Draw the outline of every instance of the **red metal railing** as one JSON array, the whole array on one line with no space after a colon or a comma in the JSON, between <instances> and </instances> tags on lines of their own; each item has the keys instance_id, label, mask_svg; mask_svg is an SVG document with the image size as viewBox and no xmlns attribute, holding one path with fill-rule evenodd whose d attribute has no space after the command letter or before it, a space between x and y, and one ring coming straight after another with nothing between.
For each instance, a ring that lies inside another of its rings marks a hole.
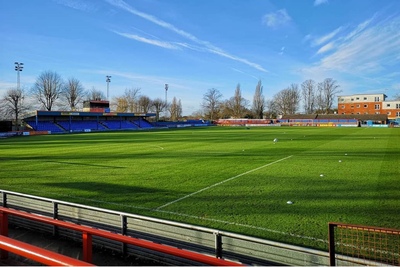
<instances>
[{"instance_id":1,"label":"red metal railing","mask_svg":"<svg viewBox=\"0 0 400 267\"><path fill-rule=\"evenodd\" d=\"M0 248L1 250L13 253L46 265L53 266L94 266L92 264L57 253L38 247L22 242L16 240L5 236L0 235Z\"/></svg>"},{"instance_id":2,"label":"red metal railing","mask_svg":"<svg viewBox=\"0 0 400 267\"><path fill-rule=\"evenodd\" d=\"M82 233L83 253L83 261L91 263L92 261L92 235L96 236L140 247L183 258L209 265L220 266L243 266L243 264L218 258L216 258L206 255L173 247L131 237L98 229L96 229L86 226L79 225L72 223L24 212L2 207L0 207L0 235L8 236L8 215L16 216L39 222L77 231Z\"/></svg>"}]
</instances>

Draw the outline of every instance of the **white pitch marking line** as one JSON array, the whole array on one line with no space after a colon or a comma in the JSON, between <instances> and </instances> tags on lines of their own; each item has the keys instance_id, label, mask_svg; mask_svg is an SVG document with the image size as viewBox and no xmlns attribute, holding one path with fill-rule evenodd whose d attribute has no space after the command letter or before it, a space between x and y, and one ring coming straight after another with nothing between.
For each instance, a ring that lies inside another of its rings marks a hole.
<instances>
[{"instance_id":1,"label":"white pitch marking line","mask_svg":"<svg viewBox=\"0 0 400 267\"><path fill-rule=\"evenodd\" d=\"M261 169L269 166L279 162L283 161L292 157L293 155L286 157L278 160L259 167L240 174L217 183L197 191L180 198L176 200L170 202L164 205L158 207L154 210L158 210L166 207L170 205L175 203L192 196L212 188L242 176Z\"/></svg>"},{"instance_id":2,"label":"white pitch marking line","mask_svg":"<svg viewBox=\"0 0 400 267\"><path fill-rule=\"evenodd\" d=\"M326 240L313 237L300 235L281 231L257 226L229 221L210 218L206 218L193 215L189 215L187 214L168 211L156 210L158 212L176 215L183 217L187 217L196 219L221 223L242 227L260 230L279 234L283 235L297 237L295 238L307 239L320 242L327 243L329 242Z\"/></svg>"},{"instance_id":3,"label":"white pitch marking line","mask_svg":"<svg viewBox=\"0 0 400 267\"><path fill-rule=\"evenodd\" d=\"M150 208L124 204L112 202L95 200L91 198L90 199L86 198L77 197L75 196L56 193L52 193L53 195L66 196L77 199L85 200L95 202L101 203L112 204L116 206L130 207L132 208L151 211L163 213L171 214L183 217L194 218L200 220L210 221L227 224L242 227L255 229L279 234L292 236L297 238L306 239L327 243L327 240L319 239L314 237L306 236L299 235L262 227L246 224L229 221L222 220L210 218L206 218L198 216L181 213L169 211L161 210L157 210ZM31 191L42 192L41 190L30 189Z\"/></svg>"}]
</instances>

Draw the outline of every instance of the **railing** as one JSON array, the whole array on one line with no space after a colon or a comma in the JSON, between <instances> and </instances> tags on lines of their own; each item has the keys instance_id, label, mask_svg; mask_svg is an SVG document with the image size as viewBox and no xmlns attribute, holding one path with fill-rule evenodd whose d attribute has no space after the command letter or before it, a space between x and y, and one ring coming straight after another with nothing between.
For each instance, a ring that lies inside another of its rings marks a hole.
<instances>
[{"instance_id":1,"label":"railing","mask_svg":"<svg viewBox=\"0 0 400 267\"><path fill-rule=\"evenodd\" d=\"M224 266L242 266L242 264L221 259L173 247L135 238L97 229L68 222L58 220L25 212L14 210L8 208L0 207L0 234L4 236L8 231L8 216L11 215L59 227L70 229L82 233L83 261L90 263L92 262L92 236L98 236L106 239L118 241L124 244L128 244L156 251L170 255L191 260L209 265Z\"/></svg>"},{"instance_id":2,"label":"railing","mask_svg":"<svg viewBox=\"0 0 400 267\"><path fill-rule=\"evenodd\" d=\"M302 265L313 266L329 265L329 256L328 252L300 247L218 230L154 218L92 207L3 190L0 190L0 206L6 207L37 214L60 220L74 223L125 235L169 246L177 246L182 249L208 255L212 255L216 258L251 265ZM166 258L165 254L152 250L127 244L97 236L93 236L93 244L129 255L136 255L173 265L193 265L193 261L180 259L176 257ZM71 230L32 222L25 219L11 216L10 222L23 227L46 232L80 241L82 240L82 236Z\"/></svg>"},{"instance_id":3,"label":"railing","mask_svg":"<svg viewBox=\"0 0 400 267\"><path fill-rule=\"evenodd\" d=\"M400 230L385 228L359 225L336 223L331 222L329 225L329 244L330 264L331 266L342 265L341 261L352 262L356 264L373 266L374 265L387 265L400 266Z\"/></svg>"},{"instance_id":4,"label":"railing","mask_svg":"<svg viewBox=\"0 0 400 267\"><path fill-rule=\"evenodd\" d=\"M8 252L21 256L39 263L51 266L93 266L92 264L82 261L60 254L21 242L11 238L4 236L0 235L0 259L8 259Z\"/></svg>"}]
</instances>

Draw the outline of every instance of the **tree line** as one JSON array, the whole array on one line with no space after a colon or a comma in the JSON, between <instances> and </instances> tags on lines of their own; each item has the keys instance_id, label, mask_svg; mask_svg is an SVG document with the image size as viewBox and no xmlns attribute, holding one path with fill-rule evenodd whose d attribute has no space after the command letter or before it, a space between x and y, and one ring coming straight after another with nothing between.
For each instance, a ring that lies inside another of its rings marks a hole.
<instances>
[{"instance_id":1,"label":"tree line","mask_svg":"<svg viewBox=\"0 0 400 267\"><path fill-rule=\"evenodd\" d=\"M38 76L32 88L26 90L19 88L14 88L8 89L0 100L0 114L3 119L8 119L12 118L15 122L19 121L21 114L37 109L41 109L49 111L56 110L69 110L74 111L82 109L82 105L85 100L104 100L105 97L103 92L93 87L89 90L85 89L80 81L73 77L64 81L58 73L53 71L45 71ZM182 117L182 107L181 100L174 97L170 104L159 98L152 99L140 93L140 88L127 88L122 95L113 97L110 103L112 110L118 112L147 113L152 112L156 113L156 120L159 120L162 112L169 112L171 120L176 120Z\"/></svg>"},{"instance_id":2,"label":"tree line","mask_svg":"<svg viewBox=\"0 0 400 267\"><path fill-rule=\"evenodd\" d=\"M277 93L270 99L266 99L263 93L263 86L260 79L256 85L251 107L250 102L242 97L240 84L237 85L233 97L224 100L223 96L219 90L214 88L209 89L203 96L202 109L199 113L206 119L213 120L221 118L251 118L255 119L270 118L276 118L280 115L296 114L300 112L306 114L312 114L317 113L326 114L334 112L333 104L336 96L341 92L336 80L331 78L327 78L318 83L311 79L304 81L301 85L293 84ZM303 103L303 109L301 109L301 103Z\"/></svg>"},{"instance_id":3,"label":"tree line","mask_svg":"<svg viewBox=\"0 0 400 267\"><path fill-rule=\"evenodd\" d=\"M280 115L294 114L299 112L307 114L320 113L326 114L333 112L333 105L335 98L340 91L336 80L327 78L318 83L311 79L304 81L301 85L293 84L278 92L270 99L266 99L263 93L263 86L261 80L256 84L252 103L242 96L241 84L237 84L233 97L225 99L219 90L214 88L208 89L203 97L200 110L188 117L212 120L223 118L253 118L257 119L268 118L276 118ZM28 90L13 88L6 91L1 100L0 112L3 118L11 118L18 122L22 113L39 108L49 111L54 110L68 110L75 111L81 109L84 100L105 100L104 93L93 87L89 90L85 89L79 80L73 77L64 81L60 75L53 71L45 71L38 76L33 86ZM113 97L110 102L111 109L116 112L147 113L154 112L156 115L155 119L160 121L160 116L164 112L164 119L176 121L182 118L182 105L181 100L174 97L170 103L160 98L151 98L142 94L140 88L126 88L123 94Z\"/></svg>"}]
</instances>

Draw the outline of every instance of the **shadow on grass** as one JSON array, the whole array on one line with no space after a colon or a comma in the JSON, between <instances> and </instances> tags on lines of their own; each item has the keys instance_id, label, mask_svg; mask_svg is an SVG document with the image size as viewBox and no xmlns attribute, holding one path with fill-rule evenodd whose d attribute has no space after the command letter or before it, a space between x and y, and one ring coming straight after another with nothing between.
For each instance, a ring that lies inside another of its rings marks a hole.
<instances>
[{"instance_id":1,"label":"shadow on grass","mask_svg":"<svg viewBox=\"0 0 400 267\"><path fill-rule=\"evenodd\" d=\"M56 187L66 189L72 189L78 191L86 191L101 194L105 197L110 201L112 201L114 197L127 197L126 200L127 203L131 201L127 195L131 194L133 195L137 195L139 194L144 195L158 193L164 193L167 191L154 188L135 186L126 185L110 183L98 182L54 182L50 183L41 183L45 186L50 187Z\"/></svg>"}]
</instances>

